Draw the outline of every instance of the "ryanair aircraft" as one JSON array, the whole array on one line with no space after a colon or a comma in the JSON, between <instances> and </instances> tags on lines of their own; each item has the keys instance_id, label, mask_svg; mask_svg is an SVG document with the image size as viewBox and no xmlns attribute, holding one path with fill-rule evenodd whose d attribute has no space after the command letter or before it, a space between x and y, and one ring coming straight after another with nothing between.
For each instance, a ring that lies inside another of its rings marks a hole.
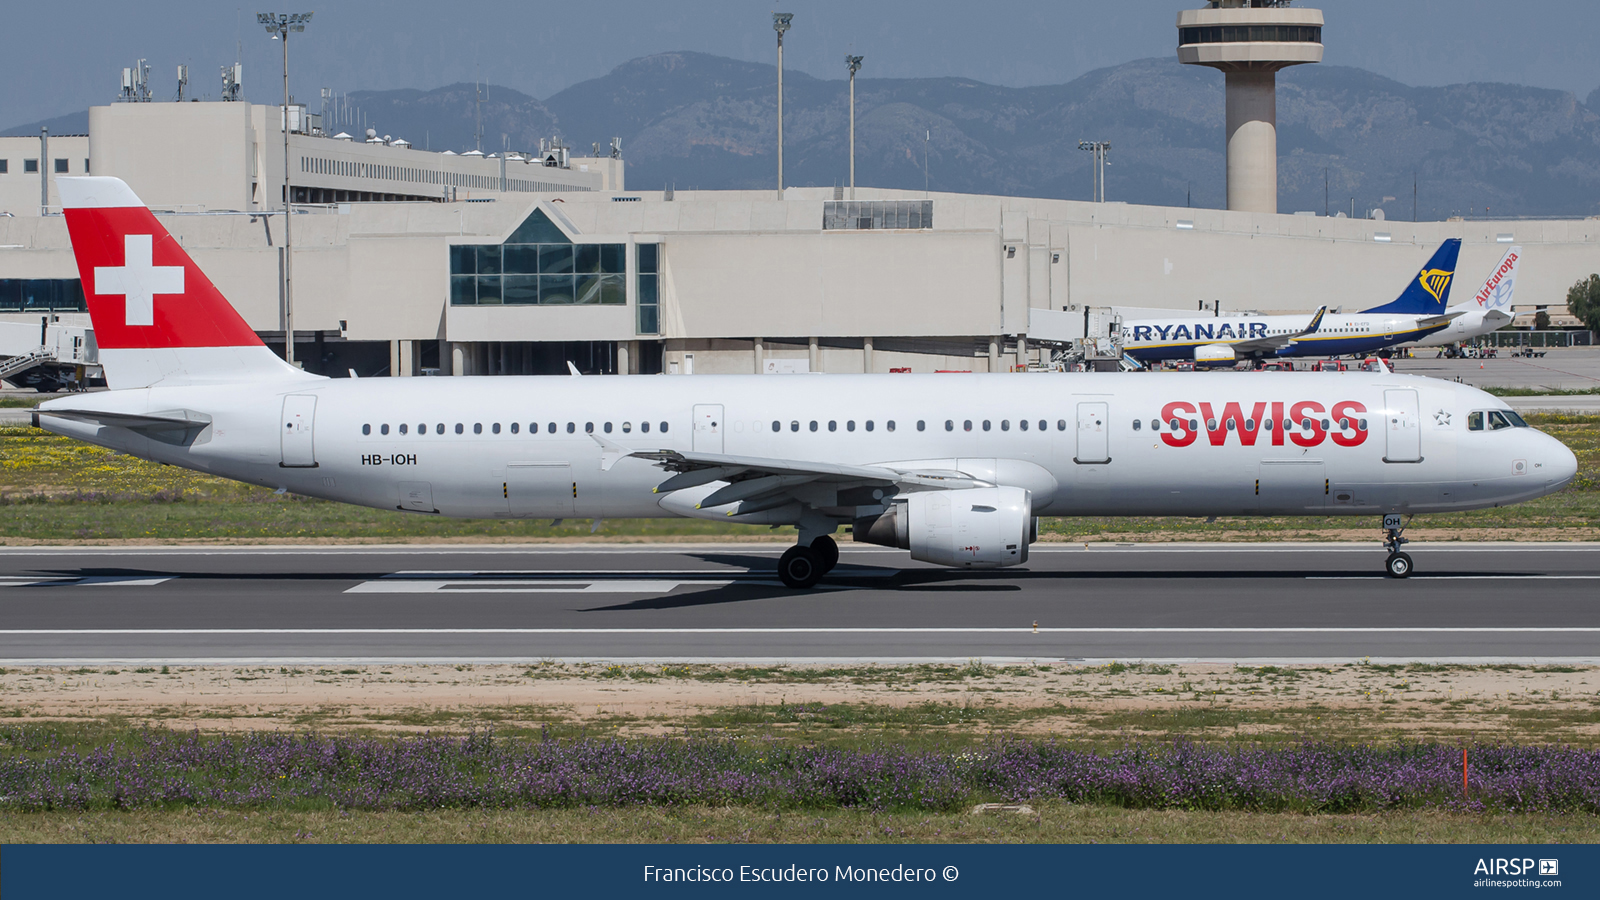
<instances>
[{"instance_id":1,"label":"ryanair aircraft","mask_svg":"<svg viewBox=\"0 0 1600 900\"><path fill-rule=\"evenodd\" d=\"M1369 354L1424 338L1448 325L1467 311L1446 309L1461 242L1454 238L1446 240L1395 301L1354 314L1328 314L1325 307L1310 315L1198 317L1176 319L1124 321L1122 332L1125 352L1140 361L1189 360L1208 365L1228 365L1246 359Z\"/></svg>"}]
</instances>

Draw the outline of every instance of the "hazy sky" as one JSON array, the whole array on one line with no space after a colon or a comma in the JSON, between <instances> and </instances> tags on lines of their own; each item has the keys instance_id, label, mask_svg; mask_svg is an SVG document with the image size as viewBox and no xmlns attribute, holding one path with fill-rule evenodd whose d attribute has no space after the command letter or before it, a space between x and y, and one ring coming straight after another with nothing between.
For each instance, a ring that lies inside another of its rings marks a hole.
<instances>
[{"instance_id":1,"label":"hazy sky","mask_svg":"<svg viewBox=\"0 0 1600 900\"><path fill-rule=\"evenodd\" d=\"M291 89L315 108L319 89L429 88L477 77L543 98L640 55L687 49L761 62L773 59L772 0L597 0L584 4L422 2L418 0L303 0L316 17L307 32L291 37ZM785 44L787 66L826 78L842 78L846 51L866 56L862 77L962 76L1009 86L1062 83L1096 68L1174 52L1176 10L1204 5L1200 0L1115 2L1104 0L921 0L783 0L781 8L796 15ZM219 65L232 62L240 44L246 96L260 103L281 97L280 48L253 19L257 8L187 0L140 4L99 0L17 4L6 15L7 50L0 56L0 127L7 127L115 100L122 67L147 58L157 99L172 98L177 64L188 63L196 96L216 96ZM1327 63L1362 67L1410 84L1504 81L1575 91L1581 99L1600 85L1600 5L1590 0L1327 0L1321 4L1328 21L1324 36Z\"/></svg>"}]
</instances>

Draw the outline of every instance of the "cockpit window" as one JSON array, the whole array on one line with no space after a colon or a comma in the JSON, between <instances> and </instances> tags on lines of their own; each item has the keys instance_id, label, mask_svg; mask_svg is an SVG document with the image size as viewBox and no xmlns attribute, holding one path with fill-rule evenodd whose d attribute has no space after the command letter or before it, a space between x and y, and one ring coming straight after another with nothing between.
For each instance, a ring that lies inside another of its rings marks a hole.
<instances>
[{"instance_id":1,"label":"cockpit window","mask_svg":"<svg viewBox=\"0 0 1600 900\"><path fill-rule=\"evenodd\" d=\"M1498 430L1513 427L1511 422L1508 420L1503 412L1499 410L1490 410L1488 413L1488 418L1490 430Z\"/></svg>"},{"instance_id":2,"label":"cockpit window","mask_svg":"<svg viewBox=\"0 0 1600 900\"><path fill-rule=\"evenodd\" d=\"M1469 431L1480 431L1484 430L1484 414L1480 411L1471 411L1467 417L1467 427Z\"/></svg>"},{"instance_id":3,"label":"cockpit window","mask_svg":"<svg viewBox=\"0 0 1600 900\"><path fill-rule=\"evenodd\" d=\"M1507 410L1502 413L1516 427L1526 428L1530 427L1521 416L1513 411Z\"/></svg>"}]
</instances>

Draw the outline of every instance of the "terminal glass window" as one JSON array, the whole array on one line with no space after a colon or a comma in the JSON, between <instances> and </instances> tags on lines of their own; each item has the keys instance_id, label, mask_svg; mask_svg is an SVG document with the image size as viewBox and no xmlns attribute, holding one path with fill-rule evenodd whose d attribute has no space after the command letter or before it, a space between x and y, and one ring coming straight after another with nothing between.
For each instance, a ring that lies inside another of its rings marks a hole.
<instances>
[{"instance_id":1,"label":"terminal glass window","mask_svg":"<svg viewBox=\"0 0 1600 900\"><path fill-rule=\"evenodd\" d=\"M931 229L933 225L933 200L912 201L826 201L824 207L823 230Z\"/></svg>"},{"instance_id":2,"label":"terminal glass window","mask_svg":"<svg viewBox=\"0 0 1600 900\"><path fill-rule=\"evenodd\" d=\"M450 303L456 305L625 305L624 267L625 247L620 244L575 244L540 210L534 210L503 244L453 245L450 249Z\"/></svg>"},{"instance_id":3,"label":"terminal glass window","mask_svg":"<svg viewBox=\"0 0 1600 900\"><path fill-rule=\"evenodd\" d=\"M0 312L32 312L36 311L79 312L88 311L79 279L0 279Z\"/></svg>"},{"instance_id":4,"label":"terminal glass window","mask_svg":"<svg viewBox=\"0 0 1600 900\"><path fill-rule=\"evenodd\" d=\"M1321 26L1275 25L1221 25L1180 28L1180 45L1212 43L1266 42L1299 43L1321 43Z\"/></svg>"},{"instance_id":5,"label":"terminal glass window","mask_svg":"<svg viewBox=\"0 0 1600 900\"><path fill-rule=\"evenodd\" d=\"M659 280L660 254L659 243L641 243L636 245L637 334L659 334Z\"/></svg>"}]
</instances>

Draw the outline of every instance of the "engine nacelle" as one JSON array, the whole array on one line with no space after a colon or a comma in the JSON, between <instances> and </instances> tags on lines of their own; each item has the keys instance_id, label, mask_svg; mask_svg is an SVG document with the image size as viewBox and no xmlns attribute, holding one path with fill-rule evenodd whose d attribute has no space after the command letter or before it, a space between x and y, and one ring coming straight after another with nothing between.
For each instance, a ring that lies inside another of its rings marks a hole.
<instances>
[{"instance_id":1,"label":"engine nacelle","mask_svg":"<svg viewBox=\"0 0 1600 900\"><path fill-rule=\"evenodd\" d=\"M1233 347L1227 344L1209 344L1195 347L1194 352L1194 361L1202 364L1233 363L1238 359Z\"/></svg>"},{"instance_id":2,"label":"engine nacelle","mask_svg":"<svg viewBox=\"0 0 1600 900\"><path fill-rule=\"evenodd\" d=\"M913 559L953 567L986 568L1004 567L1027 562L1029 544L1037 534L1030 493L1021 487L1001 487L917 492L898 499L881 515L857 519L853 525L852 540L909 550Z\"/></svg>"}]
</instances>

